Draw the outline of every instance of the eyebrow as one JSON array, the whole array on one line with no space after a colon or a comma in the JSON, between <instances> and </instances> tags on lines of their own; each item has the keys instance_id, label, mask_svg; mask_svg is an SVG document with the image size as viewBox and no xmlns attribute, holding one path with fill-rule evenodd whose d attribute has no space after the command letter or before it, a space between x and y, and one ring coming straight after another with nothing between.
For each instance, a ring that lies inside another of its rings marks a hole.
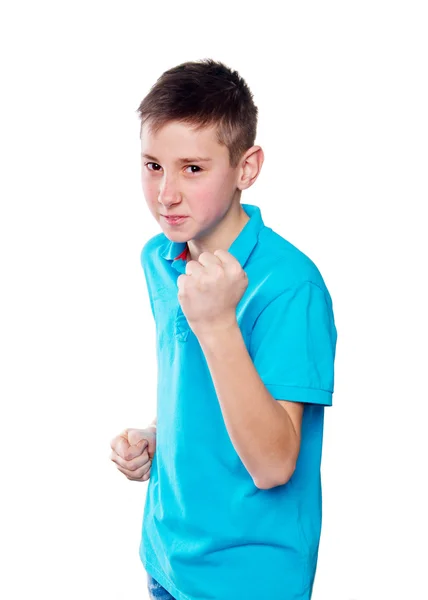
<instances>
[{"instance_id":1,"label":"eyebrow","mask_svg":"<svg viewBox=\"0 0 428 600\"><path fill-rule=\"evenodd\" d=\"M213 160L210 158L198 157L195 157L191 158L180 158L176 160L176 163L184 163L203 162L210 162ZM158 163L158 159L150 155L145 153L141 153L141 157L146 158L155 162Z\"/></svg>"}]
</instances>

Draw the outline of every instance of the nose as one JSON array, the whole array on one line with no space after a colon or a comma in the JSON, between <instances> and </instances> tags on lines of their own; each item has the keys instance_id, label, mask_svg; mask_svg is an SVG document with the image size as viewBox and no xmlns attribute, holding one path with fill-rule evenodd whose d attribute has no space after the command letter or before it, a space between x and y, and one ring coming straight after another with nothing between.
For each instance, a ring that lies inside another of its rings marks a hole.
<instances>
[{"instance_id":1,"label":"nose","mask_svg":"<svg viewBox=\"0 0 428 600\"><path fill-rule=\"evenodd\" d=\"M159 191L158 198L159 203L167 207L179 201L180 201L180 195L176 184L170 176L168 179L165 176L162 180Z\"/></svg>"}]
</instances>

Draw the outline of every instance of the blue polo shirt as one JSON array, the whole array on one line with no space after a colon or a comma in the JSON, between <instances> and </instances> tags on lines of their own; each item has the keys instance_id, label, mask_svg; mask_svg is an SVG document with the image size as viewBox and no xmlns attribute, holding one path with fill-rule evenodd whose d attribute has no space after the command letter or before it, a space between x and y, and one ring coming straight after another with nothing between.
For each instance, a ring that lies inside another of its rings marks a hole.
<instances>
[{"instance_id":1,"label":"blue polo shirt","mask_svg":"<svg viewBox=\"0 0 428 600\"><path fill-rule=\"evenodd\" d=\"M157 394L157 450L154 457L146 497L139 554L145 569L177 600L261 600L277 598L283 600L309 600L314 580L320 538L322 505L320 468L322 448L324 407L332 404L335 353L337 336L331 297L317 267L304 253L263 223L260 209L255 205L241 204L250 219L228 249L248 275L248 286L236 309L238 324L258 374L273 398L305 403L300 451L295 472L286 484L265 490L256 487L230 440L207 363L199 343L189 326L178 301L177 277L184 272L186 243L171 242L162 232L150 239L140 253L156 328L158 377Z\"/></svg>"}]
</instances>

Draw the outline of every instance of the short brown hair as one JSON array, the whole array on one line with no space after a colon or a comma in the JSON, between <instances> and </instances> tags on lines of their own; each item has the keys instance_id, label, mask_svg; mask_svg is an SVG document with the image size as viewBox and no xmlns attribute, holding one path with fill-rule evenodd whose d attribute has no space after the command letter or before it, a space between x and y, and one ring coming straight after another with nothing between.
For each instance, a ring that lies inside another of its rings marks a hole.
<instances>
[{"instance_id":1,"label":"short brown hair","mask_svg":"<svg viewBox=\"0 0 428 600\"><path fill-rule=\"evenodd\" d=\"M139 106L137 110L141 119L140 137L143 125L147 120L151 130L155 133L165 124L172 121L184 122L194 126L197 131L207 126L217 125L217 141L228 148L230 166L235 169L244 152L254 145L256 135L258 110L253 101L253 95L242 77L222 63L211 59L203 59L199 61L183 63L164 72L157 80Z\"/></svg>"}]
</instances>

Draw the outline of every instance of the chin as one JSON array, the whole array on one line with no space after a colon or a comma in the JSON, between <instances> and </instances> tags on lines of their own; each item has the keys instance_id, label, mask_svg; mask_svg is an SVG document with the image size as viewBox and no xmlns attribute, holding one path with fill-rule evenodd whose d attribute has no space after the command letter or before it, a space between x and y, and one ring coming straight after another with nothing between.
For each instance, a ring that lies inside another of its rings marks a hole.
<instances>
[{"instance_id":1,"label":"chin","mask_svg":"<svg viewBox=\"0 0 428 600\"><path fill-rule=\"evenodd\" d=\"M164 234L170 241L177 242L181 243L186 242L190 239L188 234L184 232L175 231L171 231L171 229L161 227L162 231Z\"/></svg>"}]
</instances>

